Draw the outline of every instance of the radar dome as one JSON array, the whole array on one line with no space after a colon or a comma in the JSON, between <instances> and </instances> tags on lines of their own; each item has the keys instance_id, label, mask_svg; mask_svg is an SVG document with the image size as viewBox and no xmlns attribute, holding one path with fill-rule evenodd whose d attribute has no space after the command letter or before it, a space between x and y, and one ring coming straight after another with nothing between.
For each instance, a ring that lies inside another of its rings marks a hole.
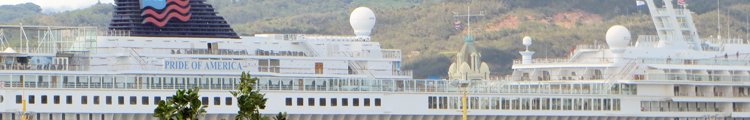
<instances>
[{"instance_id":1,"label":"radar dome","mask_svg":"<svg viewBox=\"0 0 750 120\"><path fill-rule=\"evenodd\" d=\"M350 23L353 29L355 34L359 37L363 37L370 36L372 30L376 22L376 17L373 11L370 9L366 7L361 7L357 8L351 13L350 18Z\"/></svg>"},{"instance_id":2,"label":"radar dome","mask_svg":"<svg viewBox=\"0 0 750 120\"><path fill-rule=\"evenodd\" d=\"M532 45L532 38L528 36L525 36L523 39L522 44L526 46L528 46Z\"/></svg>"},{"instance_id":3,"label":"radar dome","mask_svg":"<svg viewBox=\"0 0 750 120\"><path fill-rule=\"evenodd\" d=\"M606 33L606 41L609 47L613 49L621 49L627 47L629 44L631 39L631 35L629 30L625 27L620 25L617 25L610 27Z\"/></svg>"}]
</instances>

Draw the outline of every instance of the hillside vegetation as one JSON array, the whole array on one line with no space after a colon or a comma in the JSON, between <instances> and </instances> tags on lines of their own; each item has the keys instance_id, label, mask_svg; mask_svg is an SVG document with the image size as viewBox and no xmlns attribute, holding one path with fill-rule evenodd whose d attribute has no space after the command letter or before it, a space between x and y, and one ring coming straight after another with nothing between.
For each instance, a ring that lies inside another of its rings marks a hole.
<instances>
[{"instance_id":1,"label":"hillside vegetation","mask_svg":"<svg viewBox=\"0 0 750 120\"><path fill-rule=\"evenodd\" d=\"M654 34L653 25L647 9L635 7L635 0L477 0L470 2L463 0L293 0L209 0L221 15L225 17L237 32L242 35L266 33L325 34L348 35L353 34L348 22L349 12L359 6L369 7L376 12L378 22L373 34L374 41L381 42L384 48L401 49L405 57L405 69L415 70L415 78L440 78L445 76L454 53L460 49L463 36L467 34L468 29L455 29L453 23L457 21L465 22L465 18L453 18L454 13L466 14L469 5L474 13L484 12L485 16L473 21L471 28L486 62L490 64L494 75L509 75L512 60L519 56L517 51L521 50L520 39L524 36L532 36L536 43L530 48L536 51L535 58L546 58L565 57L575 44L604 44L604 34L611 25L625 25L635 34L646 35ZM0 23L11 24L21 23L38 25L95 26L106 28L111 16L114 5L100 4L88 8L59 13L43 14L38 6L31 4L22 4L11 6L0 6ZM743 0L722 0L722 36L738 37L747 39L749 18L750 2ZM688 0L689 8L695 12L694 17L700 34L704 37L715 36L717 32L717 4L715 0ZM22 12L15 12L19 6Z\"/></svg>"}]
</instances>

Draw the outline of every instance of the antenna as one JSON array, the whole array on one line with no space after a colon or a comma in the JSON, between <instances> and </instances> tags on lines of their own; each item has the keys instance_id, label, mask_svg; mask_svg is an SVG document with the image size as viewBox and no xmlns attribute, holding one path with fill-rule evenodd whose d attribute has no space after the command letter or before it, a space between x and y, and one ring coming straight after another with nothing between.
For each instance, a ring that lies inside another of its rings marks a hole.
<instances>
[{"instance_id":1,"label":"antenna","mask_svg":"<svg viewBox=\"0 0 750 120\"><path fill-rule=\"evenodd\" d=\"M471 28L471 18L474 17L483 17L485 16L484 11L481 11L477 14L472 14L471 12L471 8L470 3L467 7L467 14L463 15L460 15L456 12L451 12L454 14L453 17L458 19L466 16L467 26L466 28L468 29L467 38L466 36L465 42L469 42L474 40L473 39Z\"/></svg>"}]
</instances>

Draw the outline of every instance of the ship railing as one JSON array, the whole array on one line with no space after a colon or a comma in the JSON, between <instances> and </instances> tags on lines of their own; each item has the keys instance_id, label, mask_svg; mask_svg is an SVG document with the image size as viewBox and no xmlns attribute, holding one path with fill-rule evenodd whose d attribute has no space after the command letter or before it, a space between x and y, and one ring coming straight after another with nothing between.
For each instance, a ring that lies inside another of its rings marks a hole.
<instances>
[{"instance_id":1,"label":"ship railing","mask_svg":"<svg viewBox=\"0 0 750 120\"><path fill-rule=\"evenodd\" d=\"M604 76L607 74L596 74L590 71L587 72L589 73L581 73L573 75L569 73L560 73L552 72L551 71L549 75L540 74L532 75L528 77L509 77L509 79L502 79L505 80L510 80L522 82L570 82L601 81L607 81L610 76ZM624 79L619 79L622 80Z\"/></svg>"},{"instance_id":2,"label":"ship railing","mask_svg":"<svg viewBox=\"0 0 750 120\"><path fill-rule=\"evenodd\" d=\"M307 56L309 55L304 52L300 51L275 51L257 50L256 49L254 53L249 52L246 50L221 49L216 50L202 49L173 49L172 51L171 49L171 54L175 54L196 55L247 55L268 56Z\"/></svg>"},{"instance_id":3,"label":"ship railing","mask_svg":"<svg viewBox=\"0 0 750 120\"><path fill-rule=\"evenodd\" d=\"M658 43L659 39L660 39L658 35L638 35L637 40L637 44L640 45L649 45L649 47L656 47L656 46Z\"/></svg>"},{"instance_id":4,"label":"ship railing","mask_svg":"<svg viewBox=\"0 0 750 120\"><path fill-rule=\"evenodd\" d=\"M329 55L332 55L336 57L343 57L360 58L366 58L371 56L372 54L370 52L352 51L333 51L335 52L330 52Z\"/></svg>"},{"instance_id":5,"label":"ship railing","mask_svg":"<svg viewBox=\"0 0 750 120\"><path fill-rule=\"evenodd\" d=\"M461 93L462 89L459 85L467 81L425 80L371 79L337 78L261 78L256 85L257 90L266 91L295 91L318 92L371 92L404 93ZM633 91L624 90L614 93L607 87L607 83L599 81L587 82L520 82L498 81L470 81L469 84L469 92L481 94L566 94L607 95L615 94L622 95L632 95ZM236 81L220 84L204 84L207 82L187 83L150 83L150 82L138 84L134 82L140 80L122 80L118 79L107 82L73 82L53 83L36 83L36 81L26 81L23 87L39 89L104 89L127 90L170 90L177 89L200 88L206 90L225 90L223 91L235 90ZM2 83L5 88L20 88L23 83L4 80ZM118 77L121 78L129 78L127 77Z\"/></svg>"},{"instance_id":6,"label":"ship railing","mask_svg":"<svg viewBox=\"0 0 750 120\"><path fill-rule=\"evenodd\" d=\"M656 73L651 72L649 73L636 73L637 65L633 64L634 65L628 65L624 71L605 76L587 73L575 75L561 75L552 71L550 75L532 75L528 77L518 76L511 79L515 81L527 81L531 82L538 81L545 81L549 82L560 81L568 82L587 81L605 81L617 83L617 81L623 80L646 81L657 81L661 80L682 81L709 82L734 82L739 83L746 82L750 82L750 71L738 70L722 70L719 72L715 72L712 74L707 71L694 71L686 70L674 73L664 73L660 72ZM655 70L659 72L663 70Z\"/></svg>"},{"instance_id":7,"label":"ship railing","mask_svg":"<svg viewBox=\"0 0 750 120\"><path fill-rule=\"evenodd\" d=\"M569 59L563 58L536 58L531 60L533 64L537 64L554 63L568 63L569 61ZM522 64L522 60L514 60L514 64Z\"/></svg>"},{"instance_id":8,"label":"ship railing","mask_svg":"<svg viewBox=\"0 0 750 120\"><path fill-rule=\"evenodd\" d=\"M627 59L639 64L662 64L685 65L733 65L750 66L750 59L741 56L749 56L750 54L746 53L739 53L735 54L727 54L714 57L716 58L698 59L690 59L656 58L647 58L631 59ZM532 64L552 64L575 63L580 63L591 64L604 63L604 64L613 62L611 58L605 58L583 59L576 59L575 61L571 61L566 58L534 58ZM514 60L514 64L518 65L522 65L522 60Z\"/></svg>"},{"instance_id":9,"label":"ship railing","mask_svg":"<svg viewBox=\"0 0 750 120\"><path fill-rule=\"evenodd\" d=\"M394 70L393 72L392 70L392 75L399 76L412 76L413 74L414 73L410 70Z\"/></svg>"},{"instance_id":10,"label":"ship railing","mask_svg":"<svg viewBox=\"0 0 750 120\"><path fill-rule=\"evenodd\" d=\"M60 64L43 64L39 65L27 64L0 64L0 70L28 70L35 71L33 70L44 71L66 71L68 70L66 65Z\"/></svg>"},{"instance_id":11,"label":"ship railing","mask_svg":"<svg viewBox=\"0 0 750 120\"><path fill-rule=\"evenodd\" d=\"M716 58L706 59L673 59L669 58L665 59L637 59L636 62L646 64L664 64L685 65L737 65L746 66L750 65L750 60L735 55L729 56L728 54L725 56L716 56Z\"/></svg>"},{"instance_id":12,"label":"ship railing","mask_svg":"<svg viewBox=\"0 0 750 120\"><path fill-rule=\"evenodd\" d=\"M204 49L173 49L172 51L171 49L171 54L179 54L198 55L249 55L250 53L246 50L242 50L222 49L214 50Z\"/></svg>"},{"instance_id":13,"label":"ship railing","mask_svg":"<svg viewBox=\"0 0 750 120\"><path fill-rule=\"evenodd\" d=\"M748 44L748 42L741 38L738 38L734 37L736 38L724 38L720 39L714 38L704 38L703 40L713 44Z\"/></svg>"},{"instance_id":14,"label":"ship railing","mask_svg":"<svg viewBox=\"0 0 750 120\"><path fill-rule=\"evenodd\" d=\"M532 59L532 64L558 64L575 63L579 63L578 61L580 61L580 63L590 64L597 64L597 63L601 64L612 63L611 58L603 58L583 59L576 59L573 61L570 60L572 59L564 58L536 58ZM515 65L520 65L523 63L522 60L515 60L513 61Z\"/></svg>"},{"instance_id":15,"label":"ship railing","mask_svg":"<svg viewBox=\"0 0 750 120\"><path fill-rule=\"evenodd\" d=\"M369 42L370 38L366 37L348 36L323 35L309 34L257 34L254 36L259 37L265 37L270 38L273 40L294 41L306 40L309 41L315 41L336 42Z\"/></svg>"},{"instance_id":16,"label":"ship railing","mask_svg":"<svg viewBox=\"0 0 750 120\"><path fill-rule=\"evenodd\" d=\"M750 82L750 75L742 74L731 75L727 74L708 74L688 73L648 73L644 76L647 77L642 81L681 81L704 82L735 82L737 83Z\"/></svg>"},{"instance_id":17,"label":"ship railing","mask_svg":"<svg viewBox=\"0 0 750 120\"><path fill-rule=\"evenodd\" d=\"M369 42L371 38L352 36L336 36L318 35L306 35L302 37L304 38L302 39L313 41L318 41L335 42Z\"/></svg>"},{"instance_id":18,"label":"ship railing","mask_svg":"<svg viewBox=\"0 0 750 120\"><path fill-rule=\"evenodd\" d=\"M383 58L390 59L398 59L400 60L402 56L401 51L402 50L394 49L384 49L382 50L381 50L383 57Z\"/></svg>"},{"instance_id":19,"label":"ship railing","mask_svg":"<svg viewBox=\"0 0 750 120\"><path fill-rule=\"evenodd\" d=\"M579 49L607 49L608 47L604 45L587 44L582 44L580 45L576 45L576 49L578 50Z\"/></svg>"}]
</instances>

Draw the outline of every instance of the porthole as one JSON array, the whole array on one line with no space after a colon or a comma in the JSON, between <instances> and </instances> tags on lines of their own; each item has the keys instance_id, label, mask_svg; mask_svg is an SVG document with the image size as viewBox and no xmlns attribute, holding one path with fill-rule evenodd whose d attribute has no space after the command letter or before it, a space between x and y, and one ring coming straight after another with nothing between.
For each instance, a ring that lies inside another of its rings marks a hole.
<instances>
[{"instance_id":1,"label":"porthole","mask_svg":"<svg viewBox=\"0 0 750 120\"><path fill-rule=\"evenodd\" d=\"M2 96L0 96L0 103L3 103L4 99L4 97Z\"/></svg>"}]
</instances>

